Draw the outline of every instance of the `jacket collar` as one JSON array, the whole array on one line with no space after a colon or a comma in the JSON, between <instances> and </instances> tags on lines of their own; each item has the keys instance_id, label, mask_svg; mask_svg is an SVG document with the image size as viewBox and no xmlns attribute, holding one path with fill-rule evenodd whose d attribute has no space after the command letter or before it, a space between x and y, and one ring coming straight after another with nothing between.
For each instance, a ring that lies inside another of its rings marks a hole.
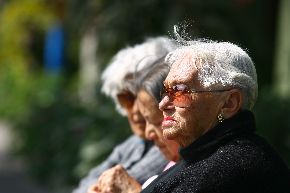
<instances>
[{"instance_id":1,"label":"jacket collar","mask_svg":"<svg viewBox=\"0 0 290 193\"><path fill-rule=\"evenodd\" d=\"M253 113L247 110L243 110L238 113L232 117L223 121L224 122L220 123L188 146L180 149L180 154L182 158L186 161L190 162L201 159L203 157L214 152L221 145L226 143L230 140L244 135L245 134L253 133L255 129L255 122Z\"/></svg>"}]
</instances>

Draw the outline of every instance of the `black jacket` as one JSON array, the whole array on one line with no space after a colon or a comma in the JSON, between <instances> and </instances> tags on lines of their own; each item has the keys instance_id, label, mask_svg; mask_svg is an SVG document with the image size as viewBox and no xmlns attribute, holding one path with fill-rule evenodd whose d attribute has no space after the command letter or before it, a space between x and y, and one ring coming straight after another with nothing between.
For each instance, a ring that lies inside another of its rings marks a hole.
<instances>
[{"instance_id":1,"label":"black jacket","mask_svg":"<svg viewBox=\"0 0 290 193\"><path fill-rule=\"evenodd\" d=\"M242 111L233 117L224 121L198 139L187 147L180 150L180 154L183 159L173 167L164 172L145 189L141 193L157 192L162 193L172 192L181 193L261 193L290 193L290 172L286 165L265 140L258 136L254 133L255 127L254 115L248 111Z\"/></svg>"}]
</instances>

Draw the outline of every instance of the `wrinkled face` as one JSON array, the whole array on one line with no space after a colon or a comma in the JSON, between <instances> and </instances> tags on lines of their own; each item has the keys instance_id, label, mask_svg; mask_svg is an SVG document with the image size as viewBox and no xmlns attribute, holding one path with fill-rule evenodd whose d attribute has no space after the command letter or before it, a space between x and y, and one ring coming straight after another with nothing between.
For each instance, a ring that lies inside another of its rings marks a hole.
<instances>
[{"instance_id":1,"label":"wrinkled face","mask_svg":"<svg viewBox=\"0 0 290 193\"><path fill-rule=\"evenodd\" d=\"M181 95L179 100L175 101L172 97L165 95L159 104L159 108L163 113L164 118L162 124L163 136L167 139L176 141L181 147L186 147L217 124L217 116L223 104L221 98L223 93L207 92L200 92L196 93L187 94L190 98L186 100ZM196 66L190 57L190 54L186 54L178 59L173 64L167 77L164 82L164 86L168 88L174 88L178 85L184 85L190 89L199 90L205 90L200 83L198 79Z\"/></svg>"},{"instance_id":2,"label":"wrinkled face","mask_svg":"<svg viewBox=\"0 0 290 193\"><path fill-rule=\"evenodd\" d=\"M171 140L167 140L163 137L161 127L162 122L163 118L162 112L159 110L157 102L155 102L154 98L147 92L143 90L142 90L138 92L137 97L138 105L141 112L146 121L146 138L149 140L153 140L155 144L165 156L168 160L177 161L179 158L178 151L179 145L175 142Z\"/></svg>"},{"instance_id":3,"label":"wrinkled face","mask_svg":"<svg viewBox=\"0 0 290 193\"><path fill-rule=\"evenodd\" d=\"M132 132L136 135L143 139L145 139L145 127L146 123L144 118L143 117L140 112L137 104L137 100L135 96L130 92L126 91L123 92L117 95L117 97L122 107L126 110L127 114L127 116Z\"/></svg>"}]
</instances>

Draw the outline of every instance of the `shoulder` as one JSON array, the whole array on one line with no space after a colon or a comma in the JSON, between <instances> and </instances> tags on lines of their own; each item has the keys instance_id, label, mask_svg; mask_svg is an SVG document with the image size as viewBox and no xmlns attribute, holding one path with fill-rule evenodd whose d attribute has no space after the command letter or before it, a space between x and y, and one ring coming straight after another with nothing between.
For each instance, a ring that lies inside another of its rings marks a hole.
<instances>
[{"instance_id":1,"label":"shoulder","mask_svg":"<svg viewBox=\"0 0 290 193\"><path fill-rule=\"evenodd\" d=\"M137 136L136 135L132 135L130 136L124 141L115 147L118 148L126 148L126 149L130 147L133 148L135 148L137 146L144 146L144 140L143 140Z\"/></svg>"},{"instance_id":2,"label":"shoulder","mask_svg":"<svg viewBox=\"0 0 290 193\"><path fill-rule=\"evenodd\" d=\"M130 160L135 157L137 156L139 158L143 153L145 149L145 145L144 141L140 138L134 135L132 135L129 137L124 141L120 144L114 147L113 151L111 154L111 156L116 157L120 162L120 160L127 161L128 159Z\"/></svg>"},{"instance_id":3,"label":"shoulder","mask_svg":"<svg viewBox=\"0 0 290 193\"><path fill-rule=\"evenodd\" d=\"M192 176L196 176L199 182L204 182L205 187L210 186L221 188L227 187L232 190L232 187L238 187L247 191L253 188L267 187L264 189L276 189L289 187L289 170L286 165L282 160L275 152L270 145L261 138L257 136L252 136L248 138L237 139L220 147L208 157L197 162L189 164L189 166L185 168L185 172Z\"/></svg>"},{"instance_id":4,"label":"shoulder","mask_svg":"<svg viewBox=\"0 0 290 193\"><path fill-rule=\"evenodd\" d=\"M287 167L273 150L264 140L257 136L253 135L254 136L244 137L230 141L225 144L220 145L215 149L211 149L211 152L199 159L189 162L182 160L172 168L162 173L158 179L151 186L149 185L148 190L158 190L158 192L284 192L289 186L289 171Z\"/></svg>"},{"instance_id":5,"label":"shoulder","mask_svg":"<svg viewBox=\"0 0 290 193\"><path fill-rule=\"evenodd\" d=\"M267 142L263 139L256 135L252 135L245 138L240 138L230 141L230 142L219 147L207 157L194 164L201 165L205 164L207 169L211 172L215 170L223 171L229 175L238 175L257 172L261 174L264 173L287 170L287 166L279 156Z\"/></svg>"},{"instance_id":6,"label":"shoulder","mask_svg":"<svg viewBox=\"0 0 290 193\"><path fill-rule=\"evenodd\" d=\"M211 158L217 162L219 160L223 161L221 164L225 161L230 165L236 167L246 169L267 170L273 168L277 169L281 167L287 168L286 165L280 157L271 146L271 145L262 138L254 134L253 135L236 139L224 145L217 149L217 151L212 154Z\"/></svg>"}]
</instances>

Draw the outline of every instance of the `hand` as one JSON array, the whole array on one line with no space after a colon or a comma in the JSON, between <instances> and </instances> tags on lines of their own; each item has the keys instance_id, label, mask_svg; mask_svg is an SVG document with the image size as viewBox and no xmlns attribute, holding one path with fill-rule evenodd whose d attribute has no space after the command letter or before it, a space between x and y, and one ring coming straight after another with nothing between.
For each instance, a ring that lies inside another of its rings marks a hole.
<instances>
[{"instance_id":1,"label":"hand","mask_svg":"<svg viewBox=\"0 0 290 193\"><path fill-rule=\"evenodd\" d=\"M135 179L130 176L127 172L121 165L118 165L114 167L102 173L103 174L99 177L98 181L89 188L88 193L139 193L141 190L141 186Z\"/></svg>"}]
</instances>

